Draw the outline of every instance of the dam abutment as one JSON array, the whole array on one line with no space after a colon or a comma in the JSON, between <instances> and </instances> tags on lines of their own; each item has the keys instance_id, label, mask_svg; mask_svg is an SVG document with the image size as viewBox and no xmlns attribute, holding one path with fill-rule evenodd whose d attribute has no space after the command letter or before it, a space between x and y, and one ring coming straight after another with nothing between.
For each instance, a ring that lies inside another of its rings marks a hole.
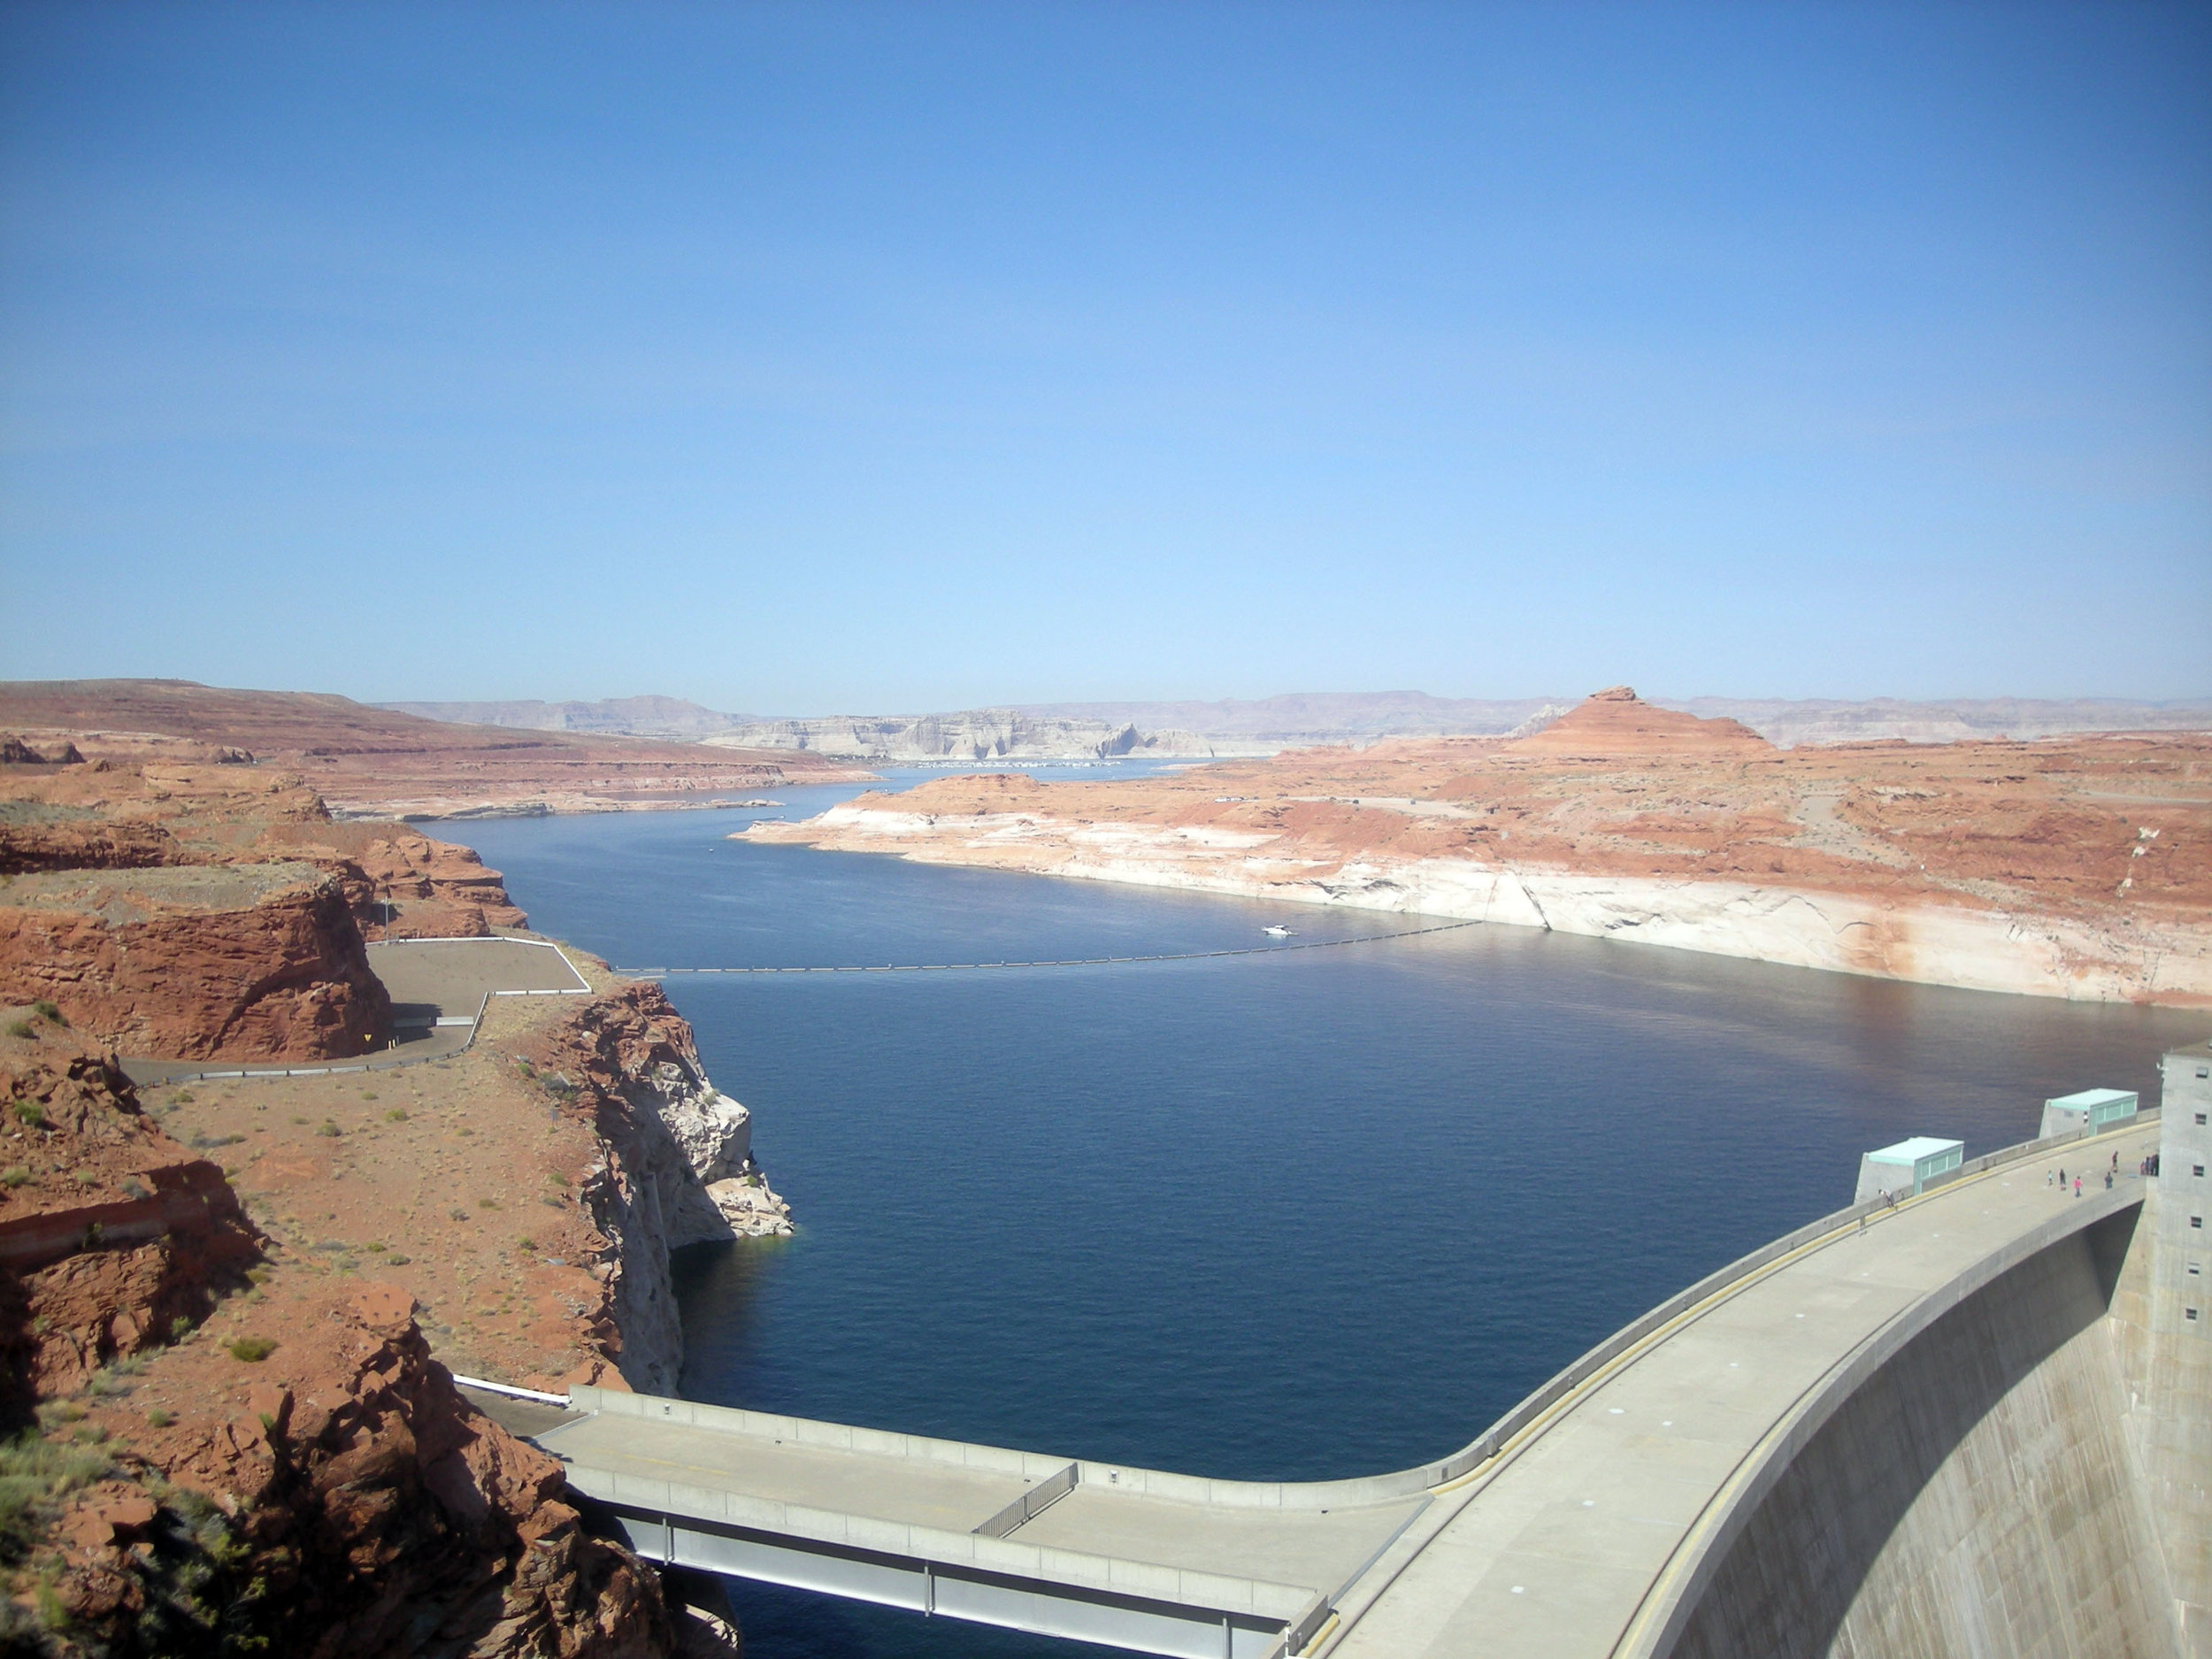
<instances>
[{"instance_id":1,"label":"dam abutment","mask_svg":"<svg viewBox=\"0 0 2212 1659\"><path fill-rule=\"evenodd\" d=\"M2212 1156L2212 1047L2200 1042L2165 1056L2156 1164L2115 1172L2117 1192L2141 1194L2084 1225L2029 1238L1866 1343L1808 1398L1715 1515L1656 1640L1643 1651L1703 1659L1778 1655L1982 1653L2212 1655L2212 1311L2207 1311L2207 1164Z\"/></svg>"},{"instance_id":2,"label":"dam abutment","mask_svg":"<svg viewBox=\"0 0 2212 1659\"><path fill-rule=\"evenodd\" d=\"M1720 1554L1669 1651L1681 1659L1778 1659L1778 1655L2063 1652L2168 1655L2180 1651L2155 1525L2133 1468L2110 1309L2128 1259L2151 1242L2132 1205L2048 1243L1960 1298L1868 1369L1837 1377L1833 1409L1793 1448L1778 1448L1775 1475Z\"/></svg>"}]
</instances>

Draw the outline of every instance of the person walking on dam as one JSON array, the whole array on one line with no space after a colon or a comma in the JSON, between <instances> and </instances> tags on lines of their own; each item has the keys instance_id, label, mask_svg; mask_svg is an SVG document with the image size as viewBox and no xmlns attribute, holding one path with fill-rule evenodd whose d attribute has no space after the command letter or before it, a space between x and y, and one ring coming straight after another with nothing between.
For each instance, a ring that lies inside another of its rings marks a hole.
<instances>
[{"instance_id":1,"label":"person walking on dam","mask_svg":"<svg viewBox=\"0 0 2212 1659\"><path fill-rule=\"evenodd\" d=\"M2078 1199L2081 1194L2082 1183L2080 1175L2076 1175L2073 1185L2074 1195Z\"/></svg>"}]
</instances>

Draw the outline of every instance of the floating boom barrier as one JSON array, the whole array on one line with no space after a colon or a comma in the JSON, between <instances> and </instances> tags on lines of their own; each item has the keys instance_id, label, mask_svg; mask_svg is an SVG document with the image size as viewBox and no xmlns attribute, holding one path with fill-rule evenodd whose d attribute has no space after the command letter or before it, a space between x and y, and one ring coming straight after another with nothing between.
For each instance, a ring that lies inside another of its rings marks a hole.
<instances>
[{"instance_id":1,"label":"floating boom barrier","mask_svg":"<svg viewBox=\"0 0 2212 1659\"><path fill-rule=\"evenodd\" d=\"M1085 958L972 963L810 966L665 967L616 968L615 972L631 979L657 979L678 976L946 972L1034 969L1204 960L1333 948L1410 938L1480 925L1471 919L1391 933L1284 944L1199 951Z\"/></svg>"}]
</instances>

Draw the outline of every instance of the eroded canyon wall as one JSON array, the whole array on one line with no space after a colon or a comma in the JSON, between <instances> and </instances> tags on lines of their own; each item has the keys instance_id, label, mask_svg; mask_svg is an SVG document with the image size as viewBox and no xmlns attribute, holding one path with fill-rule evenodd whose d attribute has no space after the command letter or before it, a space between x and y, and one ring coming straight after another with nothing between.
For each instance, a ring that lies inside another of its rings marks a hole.
<instances>
[{"instance_id":1,"label":"eroded canyon wall","mask_svg":"<svg viewBox=\"0 0 2212 1659\"><path fill-rule=\"evenodd\" d=\"M590 1116L604 1153L585 1183L582 1198L610 1248L605 1267L612 1315L619 1332L618 1371L630 1387L641 1392L676 1394L683 1363L683 1334L670 1275L670 1252L694 1243L790 1232L789 1209L768 1186L751 1157L749 1114L712 1087L699 1061L691 1032L656 985L631 984L584 1003L530 1048L529 1063L539 1077Z\"/></svg>"}]
</instances>

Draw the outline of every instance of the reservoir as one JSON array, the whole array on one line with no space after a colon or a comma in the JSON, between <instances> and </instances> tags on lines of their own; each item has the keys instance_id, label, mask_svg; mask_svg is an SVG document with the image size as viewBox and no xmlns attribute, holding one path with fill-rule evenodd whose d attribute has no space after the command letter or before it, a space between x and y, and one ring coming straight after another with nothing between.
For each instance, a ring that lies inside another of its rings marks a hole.
<instances>
[{"instance_id":1,"label":"reservoir","mask_svg":"<svg viewBox=\"0 0 2212 1659\"><path fill-rule=\"evenodd\" d=\"M756 1153L799 1223L795 1239L699 1247L679 1256L689 1397L872 1426L1224 1477L1311 1479L1399 1469L1456 1448L1574 1356L1652 1304L1770 1238L1850 1202L1860 1154L1917 1133L1963 1139L1968 1157L2034 1135L2044 1098L2103 1085L2154 1095L2157 1054L2212 1030L2212 1015L1941 990L1521 929L1475 926L1421 936L1256 956L1064 968L670 979L715 1082L754 1110ZM1408 918L930 865L726 840L753 816L805 817L856 789L778 791L786 807L428 825L498 866L534 925L626 966L849 966L1168 954L1263 947L1271 923L1296 929L1293 945L1402 931ZM732 1586L752 1659L1041 1659L1102 1651L746 1586Z\"/></svg>"}]
</instances>

